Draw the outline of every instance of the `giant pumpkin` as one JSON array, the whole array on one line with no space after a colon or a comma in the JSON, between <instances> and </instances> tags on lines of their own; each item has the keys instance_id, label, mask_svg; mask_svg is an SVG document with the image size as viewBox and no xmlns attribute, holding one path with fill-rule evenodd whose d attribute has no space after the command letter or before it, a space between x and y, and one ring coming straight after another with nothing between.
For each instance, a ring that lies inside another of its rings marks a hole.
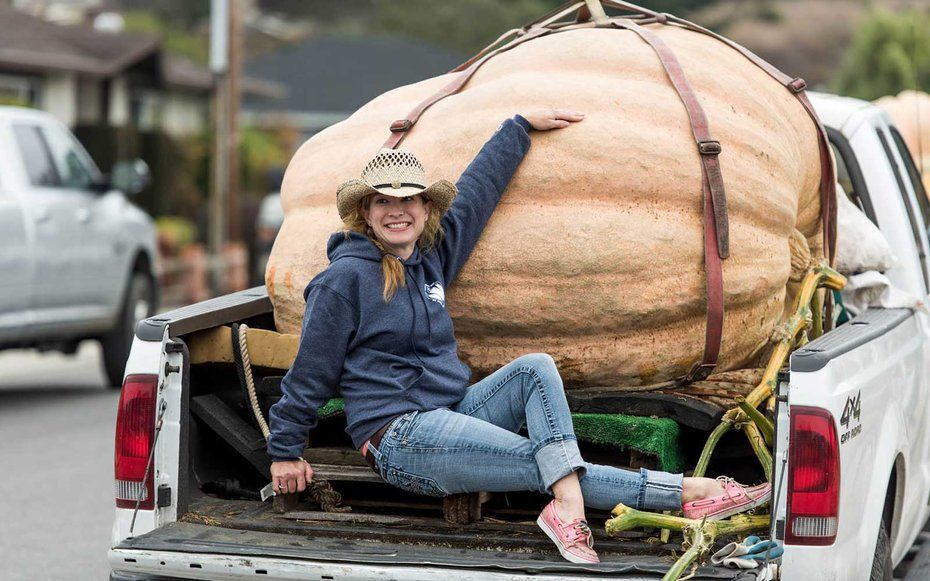
<instances>
[{"instance_id":1,"label":"giant pumpkin","mask_svg":"<svg viewBox=\"0 0 930 581\"><path fill-rule=\"evenodd\" d=\"M431 179L456 179L503 119L538 107L561 107L584 111L587 119L564 130L532 134L532 147L491 219L473 255L446 295L462 357L480 377L523 353L541 351L554 355L568 387L646 385L682 375L702 356L706 306L702 214L701 165L685 110L652 49L631 32L591 27L534 39L489 60L461 91L428 109L401 146L417 154ZM722 143L721 165L729 204L731 256L723 264L726 314L719 370L744 367L760 355L785 310L794 249L797 269L822 258L819 193L820 168L816 126L792 94L734 50L709 37L673 26L649 25L677 55L706 112L714 137ZM304 307L302 292L309 280L326 266L325 241L340 225L334 201L338 184L356 176L385 140L389 125L450 81L451 74L392 90L367 104L346 120L314 136L299 149L288 168L282 188L285 219L267 266L266 280L279 332L299 333Z\"/></svg>"},{"instance_id":2,"label":"giant pumpkin","mask_svg":"<svg viewBox=\"0 0 930 581\"><path fill-rule=\"evenodd\" d=\"M878 99L875 103L887 111L898 128L911 153L915 163L923 172L923 182L930 195L930 94L911 90L901 91L897 96L888 96Z\"/></svg>"}]
</instances>

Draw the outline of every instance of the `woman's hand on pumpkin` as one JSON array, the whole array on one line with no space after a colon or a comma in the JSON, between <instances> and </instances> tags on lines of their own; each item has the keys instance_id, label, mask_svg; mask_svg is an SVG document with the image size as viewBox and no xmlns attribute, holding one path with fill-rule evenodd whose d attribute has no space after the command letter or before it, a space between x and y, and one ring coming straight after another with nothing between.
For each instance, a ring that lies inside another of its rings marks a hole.
<instances>
[{"instance_id":1,"label":"woman's hand on pumpkin","mask_svg":"<svg viewBox=\"0 0 930 581\"><path fill-rule=\"evenodd\" d=\"M272 462L271 467L271 474L275 492L279 494L303 492L313 477L313 471L310 465L302 459L290 461L282 461Z\"/></svg>"},{"instance_id":2,"label":"woman's hand on pumpkin","mask_svg":"<svg viewBox=\"0 0 930 581\"><path fill-rule=\"evenodd\" d=\"M585 114L580 112L572 111L561 109L544 109L530 112L522 115L530 124L536 130L543 131L567 127L572 123L579 122L584 119Z\"/></svg>"}]
</instances>

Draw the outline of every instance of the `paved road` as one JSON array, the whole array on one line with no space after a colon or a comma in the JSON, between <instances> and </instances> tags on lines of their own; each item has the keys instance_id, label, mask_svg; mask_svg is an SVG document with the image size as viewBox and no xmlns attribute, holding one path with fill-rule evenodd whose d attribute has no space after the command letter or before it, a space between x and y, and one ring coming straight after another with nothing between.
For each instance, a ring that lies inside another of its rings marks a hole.
<instances>
[{"instance_id":1,"label":"paved road","mask_svg":"<svg viewBox=\"0 0 930 581\"><path fill-rule=\"evenodd\" d=\"M106 580L109 568L106 562L113 508L113 440L118 391L105 388L98 344L85 342L76 356L16 351L0 352L0 578L5 581L80 580Z\"/></svg>"}]
</instances>

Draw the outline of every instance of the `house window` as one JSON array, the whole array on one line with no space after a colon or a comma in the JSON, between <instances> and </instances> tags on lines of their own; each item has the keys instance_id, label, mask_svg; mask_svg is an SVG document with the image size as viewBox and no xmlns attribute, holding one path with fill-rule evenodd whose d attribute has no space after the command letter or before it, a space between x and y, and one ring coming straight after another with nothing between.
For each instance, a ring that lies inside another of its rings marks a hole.
<instances>
[{"instance_id":1,"label":"house window","mask_svg":"<svg viewBox=\"0 0 930 581\"><path fill-rule=\"evenodd\" d=\"M0 75L0 104L5 105L12 105L32 107L36 104L38 95L33 80L29 78L6 75Z\"/></svg>"},{"instance_id":2,"label":"house window","mask_svg":"<svg viewBox=\"0 0 930 581\"><path fill-rule=\"evenodd\" d=\"M161 124L162 112L164 105L162 96L155 91L141 90L133 93L130 104L131 121L137 128L143 131L148 131L157 130Z\"/></svg>"}]
</instances>

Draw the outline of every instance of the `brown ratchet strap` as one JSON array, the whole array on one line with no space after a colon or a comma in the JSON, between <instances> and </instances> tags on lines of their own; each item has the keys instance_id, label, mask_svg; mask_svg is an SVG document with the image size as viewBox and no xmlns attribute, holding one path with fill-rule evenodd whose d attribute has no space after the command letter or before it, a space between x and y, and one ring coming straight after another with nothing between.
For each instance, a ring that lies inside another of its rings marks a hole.
<instances>
[{"instance_id":1,"label":"brown ratchet strap","mask_svg":"<svg viewBox=\"0 0 930 581\"><path fill-rule=\"evenodd\" d=\"M391 134L382 147L392 149L396 148L402 141L408 132L419 119L423 112L437 102L460 91L477 70L488 60L500 53L513 48L526 41L554 32L550 29L542 28L535 28L500 48L487 53L482 57L474 62L458 75L455 79L440 90L422 102L404 118L393 122L390 127Z\"/></svg>"},{"instance_id":2,"label":"brown ratchet strap","mask_svg":"<svg viewBox=\"0 0 930 581\"><path fill-rule=\"evenodd\" d=\"M790 77L744 47L733 41L698 25L668 14L658 15L671 23L679 25L687 29L710 36L726 44L740 53L795 95L815 124L817 131L821 170L820 190L821 198L821 219L823 227L824 249L830 264L834 262L836 250L837 226L836 214L837 208L835 187L836 183L835 171L828 138L825 130L805 92L806 84L803 79Z\"/></svg>"},{"instance_id":3,"label":"brown ratchet strap","mask_svg":"<svg viewBox=\"0 0 930 581\"><path fill-rule=\"evenodd\" d=\"M703 218L707 303L707 318L703 359L682 379L687 382L705 379L716 366L722 341L724 315L722 261L729 256L729 234L726 198L719 157L722 150L719 141L712 138L706 116L675 55L660 37L640 24L674 25L711 36L736 50L792 92L805 108L817 127L821 162L821 218L823 223L824 247L831 264L835 256L836 236L836 209L834 168L825 131L804 92L806 85L802 79L791 78L738 44L688 21L617 0L586 0L566 3L524 27L509 31L476 55L451 72L461 72L453 81L422 102L404 118L392 123L390 136L383 147L396 148L427 109L437 102L460 91L480 67L491 58L533 39L554 33L583 28L611 26L632 31L653 48L687 112L702 164ZM617 17L604 21L603 4L638 13L639 25L630 17ZM579 13L574 24L555 23L561 18L575 11ZM499 48L491 49L514 34L519 35Z\"/></svg>"},{"instance_id":4,"label":"brown ratchet strap","mask_svg":"<svg viewBox=\"0 0 930 581\"><path fill-rule=\"evenodd\" d=\"M744 47L733 41L689 21L667 14L659 14L655 17L663 24L667 22L707 35L731 47L788 89L799 101L814 123L817 131L821 170L820 189L821 215L824 251L830 265L835 262L837 235L837 213L835 165L831 154L829 140L825 130L805 92L806 83L803 79L790 77ZM826 315L824 322L824 331L833 329L833 315L834 309L833 294L826 291L825 298ZM611 4L616 0L605 0Z\"/></svg>"},{"instance_id":5,"label":"brown ratchet strap","mask_svg":"<svg viewBox=\"0 0 930 581\"><path fill-rule=\"evenodd\" d=\"M545 27L550 23L583 6L585 2L574 2L555 9L524 28L522 34L501 47L488 51L496 44L517 31L509 31L470 60L456 68L451 72L462 72L453 81L422 102L404 118L393 122L390 127L391 134L382 147L393 149L400 144L408 132L419 119L423 112L437 102L460 91L482 65L494 56L512 49L530 40L556 32L591 26L587 24L578 24L557 29Z\"/></svg>"},{"instance_id":6,"label":"brown ratchet strap","mask_svg":"<svg viewBox=\"0 0 930 581\"><path fill-rule=\"evenodd\" d=\"M719 142L712 137L706 115L687 79L676 56L668 46L658 35L627 19L614 19L611 23L616 27L633 31L654 50L686 110L701 161L702 174L705 272L706 276L706 324L704 353L701 361L689 371L684 381L704 380L717 365L722 338L724 311L722 260L729 256L729 240L727 207L724 185L718 157L722 150Z\"/></svg>"}]
</instances>

